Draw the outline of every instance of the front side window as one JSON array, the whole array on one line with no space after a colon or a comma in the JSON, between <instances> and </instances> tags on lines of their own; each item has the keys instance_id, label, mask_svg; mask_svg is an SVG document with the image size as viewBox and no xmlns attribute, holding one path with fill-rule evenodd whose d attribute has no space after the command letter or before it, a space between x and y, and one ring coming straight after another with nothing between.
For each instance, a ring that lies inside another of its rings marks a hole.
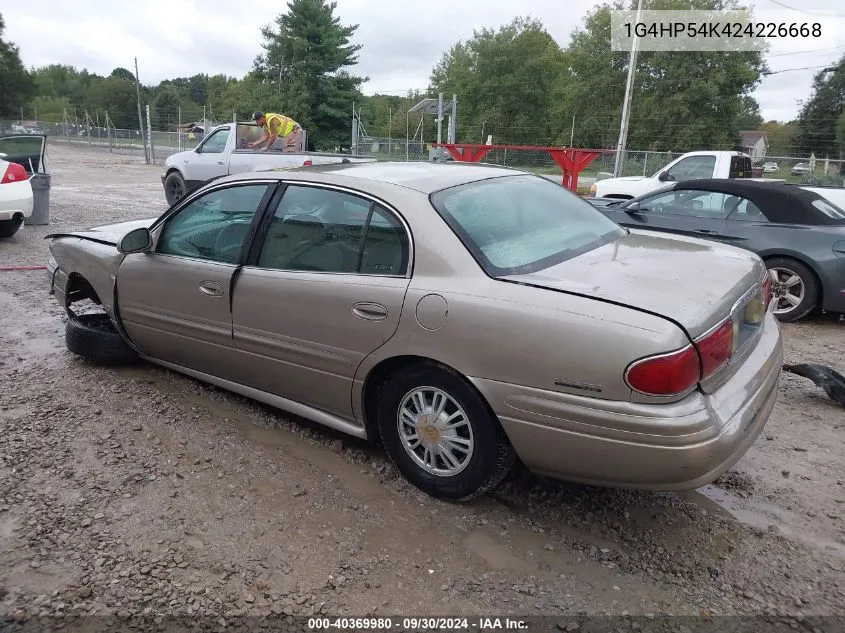
<instances>
[{"instance_id":1,"label":"front side window","mask_svg":"<svg viewBox=\"0 0 845 633\"><path fill-rule=\"evenodd\" d=\"M720 219L726 217L735 210L743 199L733 195L719 192L681 189L675 190L640 201L639 206L640 211L650 213Z\"/></svg>"},{"instance_id":2,"label":"front side window","mask_svg":"<svg viewBox=\"0 0 845 633\"><path fill-rule=\"evenodd\" d=\"M268 184L252 184L217 189L207 193L191 202L166 221L156 247L156 253L234 264L238 262L254 217L268 191Z\"/></svg>"},{"instance_id":3,"label":"front side window","mask_svg":"<svg viewBox=\"0 0 845 633\"><path fill-rule=\"evenodd\" d=\"M203 144L200 149L201 153L222 153L225 149L229 133L228 127L214 132Z\"/></svg>"},{"instance_id":4,"label":"front side window","mask_svg":"<svg viewBox=\"0 0 845 633\"><path fill-rule=\"evenodd\" d=\"M559 185L540 177L519 175L478 181L439 191L431 195L431 202L440 215L455 232L489 276L531 273L546 268L613 241L626 234L625 230L590 204Z\"/></svg>"},{"instance_id":5,"label":"front side window","mask_svg":"<svg viewBox=\"0 0 845 633\"><path fill-rule=\"evenodd\" d=\"M273 218L259 256L258 266L278 270L377 275L405 275L408 267L409 251L408 235L401 223L391 212L365 198L335 190L318 187L292 185L287 187Z\"/></svg>"}]
</instances>

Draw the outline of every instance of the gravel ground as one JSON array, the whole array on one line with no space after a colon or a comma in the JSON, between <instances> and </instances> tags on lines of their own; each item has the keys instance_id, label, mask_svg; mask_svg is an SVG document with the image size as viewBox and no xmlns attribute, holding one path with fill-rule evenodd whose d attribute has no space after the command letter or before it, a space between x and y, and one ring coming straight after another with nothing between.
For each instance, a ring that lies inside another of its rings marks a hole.
<instances>
[{"instance_id":1,"label":"gravel ground","mask_svg":"<svg viewBox=\"0 0 845 633\"><path fill-rule=\"evenodd\" d=\"M783 376L778 406L762 436L736 468L712 486L684 494L619 491L550 482L519 470L492 496L466 504L446 504L427 497L403 482L380 450L251 401L153 366L114 370L88 364L64 350L64 312L47 293L45 271L0 271L0 614L21 621L47 615L189 615L219 629L245 615L632 614L714 614L845 615L845 473L843 469L844 412L810 382L787 374ZM160 214L165 208L158 167L105 152L55 146L50 149L52 225L23 227L14 238L0 242L0 266L44 264L47 233ZM820 317L784 327L787 362L814 361L844 368L845 323Z\"/></svg>"}]
</instances>

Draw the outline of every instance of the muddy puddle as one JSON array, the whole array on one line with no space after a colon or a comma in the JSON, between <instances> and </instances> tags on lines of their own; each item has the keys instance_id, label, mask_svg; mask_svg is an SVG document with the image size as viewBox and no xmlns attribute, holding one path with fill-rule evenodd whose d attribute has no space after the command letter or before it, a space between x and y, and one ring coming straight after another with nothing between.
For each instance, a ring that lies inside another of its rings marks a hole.
<instances>
[{"instance_id":1,"label":"muddy puddle","mask_svg":"<svg viewBox=\"0 0 845 633\"><path fill-rule=\"evenodd\" d=\"M821 548L845 558L845 544L830 539L812 529L798 529L794 526L803 522L799 517L780 506L758 499L741 498L728 491L711 484L692 491L677 493L681 499L698 507L713 515L721 517L755 529L777 532L792 539L800 541L814 548Z\"/></svg>"}]
</instances>

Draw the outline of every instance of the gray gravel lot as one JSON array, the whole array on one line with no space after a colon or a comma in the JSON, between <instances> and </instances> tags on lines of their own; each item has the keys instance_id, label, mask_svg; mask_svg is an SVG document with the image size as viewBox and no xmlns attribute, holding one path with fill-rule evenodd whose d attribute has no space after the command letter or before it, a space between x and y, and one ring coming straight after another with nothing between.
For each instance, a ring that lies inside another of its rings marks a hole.
<instances>
[{"instance_id":1,"label":"gray gravel lot","mask_svg":"<svg viewBox=\"0 0 845 633\"><path fill-rule=\"evenodd\" d=\"M462 505L437 502L405 484L380 450L232 394L152 366L116 370L89 365L64 350L64 312L48 294L45 271L0 271L0 615L22 621L42 615L103 614L179 614L205 618L216 629L247 614L420 615L453 614L714 614L845 615L845 462L843 448L845 413L810 382L787 374L782 378L780 398L768 427L747 456L714 486L683 494L618 491L549 482L518 470L493 496ZM165 209L158 167L103 151L53 146L49 155L53 176L51 226L24 226L15 237L0 242L0 267L45 264L46 233L156 215ZM814 361L845 369L845 322L819 317L783 328L788 362Z\"/></svg>"}]
</instances>

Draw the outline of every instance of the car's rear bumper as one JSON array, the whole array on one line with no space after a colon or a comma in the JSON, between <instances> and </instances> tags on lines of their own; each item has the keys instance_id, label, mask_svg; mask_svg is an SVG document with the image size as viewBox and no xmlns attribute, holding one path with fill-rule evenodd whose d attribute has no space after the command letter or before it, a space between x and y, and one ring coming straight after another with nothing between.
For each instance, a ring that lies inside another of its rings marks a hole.
<instances>
[{"instance_id":1,"label":"car's rear bumper","mask_svg":"<svg viewBox=\"0 0 845 633\"><path fill-rule=\"evenodd\" d=\"M707 395L697 391L678 403L663 405L648 405L575 396L480 379L472 379L496 412L520 459L534 472L556 478L604 486L666 490L693 489L712 482L734 465L749 449L765 425L776 401L784 349L775 317L768 313L758 344L735 374L713 394Z\"/></svg>"},{"instance_id":2,"label":"car's rear bumper","mask_svg":"<svg viewBox=\"0 0 845 633\"><path fill-rule=\"evenodd\" d=\"M28 180L23 180L19 182L12 182L0 185L0 221L9 220L19 217L27 218L31 217L33 210L33 194L31 185Z\"/></svg>"}]
</instances>

